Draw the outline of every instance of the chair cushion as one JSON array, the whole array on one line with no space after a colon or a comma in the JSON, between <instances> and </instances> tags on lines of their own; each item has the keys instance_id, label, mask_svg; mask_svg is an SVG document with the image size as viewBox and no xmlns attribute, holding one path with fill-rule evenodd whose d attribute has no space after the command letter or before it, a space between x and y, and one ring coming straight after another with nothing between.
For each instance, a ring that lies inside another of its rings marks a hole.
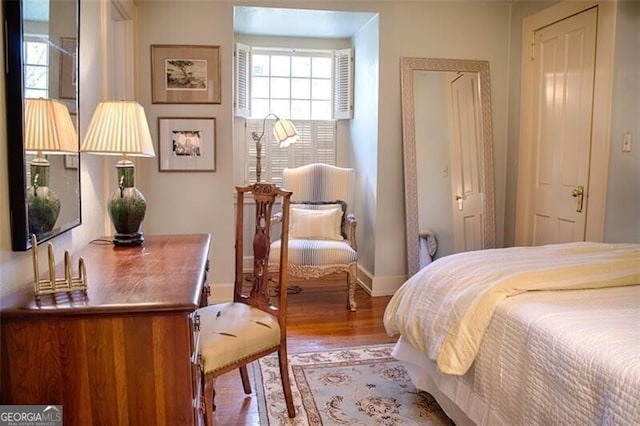
<instances>
[{"instance_id":1,"label":"chair cushion","mask_svg":"<svg viewBox=\"0 0 640 426\"><path fill-rule=\"evenodd\" d=\"M340 226L341 233L343 238L348 239L346 226L345 222L347 206L346 202L342 200L334 200L332 201L291 201L291 208L302 208L314 210L319 210L336 208L340 208L342 211Z\"/></svg>"},{"instance_id":2,"label":"chair cushion","mask_svg":"<svg viewBox=\"0 0 640 426\"><path fill-rule=\"evenodd\" d=\"M197 309L200 316L200 352L203 358L205 374L213 372L268 349L278 346L280 342L280 327L275 316L246 304L230 302L212 305Z\"/></svg>"},{"instance_id":3,"label":"chair cushion","mask_svg":"<svg viewBox=\"0 0 640 426\"><path fill-rule=\"evenodd\" d=\"M340 227L341 223L342 211L339 207L319 210L291 207L290 213L289 237L292 239L320 239L343 240Z\"/></svg>"},{"instance_id":4,"label":"chair cushion","mask_svg":"<svg viewBox=\"0 0 640 426\"><path fill-rule=\"evenodd\" d=\"M322 266L333 265L346 265L357 261L357 253L346 241L289 239L288 248L288 260L289 264L298 265ZM271 244L271 250L270 259L277 261L279 258L281 243L279 239Z\"/></svg>"}]
</instances>

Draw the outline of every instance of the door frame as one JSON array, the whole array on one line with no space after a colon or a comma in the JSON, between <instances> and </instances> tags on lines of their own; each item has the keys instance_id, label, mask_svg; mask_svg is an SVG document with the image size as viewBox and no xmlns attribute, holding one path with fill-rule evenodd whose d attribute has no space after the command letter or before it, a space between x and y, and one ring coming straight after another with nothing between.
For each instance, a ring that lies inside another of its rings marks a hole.
<instances>
[{"instance_id":1,"label":"door frame","mask_svg":"<svg viewBox=\"0 0 640 426\"><path fill-rule=\"evenodd\" d=\"M536 85L532 83L535 72L534 64L530 59L536 30L594 7L598 9L593 103L588 191L585 202L586 208L586 220L585 241L603 241L609 156L615 36L616 2L604 1L592 1L582 2L564 1L524 18L522 29L522 50L521 67L522 71L521 90L518 172L515 238L515 245L530 245L533 237L532 217L529 213L531 209L532 191L535 177L532 161L535 157L534 152L533 92Z\"/></svg>"}]
</instances>

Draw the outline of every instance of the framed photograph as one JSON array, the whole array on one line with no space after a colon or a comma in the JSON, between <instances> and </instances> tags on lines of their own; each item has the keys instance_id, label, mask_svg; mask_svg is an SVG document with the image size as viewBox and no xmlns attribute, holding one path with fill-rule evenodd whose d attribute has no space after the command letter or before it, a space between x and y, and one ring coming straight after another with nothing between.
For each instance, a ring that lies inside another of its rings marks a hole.
<instances>
[{"instance_id":1,"label":"framed photograph","mask_svg":"<svg viewBox=\"0 0 640 426\"><path fill-rule=\"evenodd\" d=\"M79 163L79 154L65 154L64 157L64 165L65 169L78 169Z\"/></svg>"},{"instance_id":2,"label":"framed photograph","mask_svg":"<svg viewBox=\"0 0 640 426\"><path fill-rule=\"evenodd\" d=\"M215 154L216 134L216 127L215 118L180 118L158 117L159 171L215 171L216 158Z\"/></svg>"},{"instance_id":3,"label":"framed photograph","mask_svg":"<svg viewBox=\"0 0 640 426\"><path fill-rule=\"evenodd\" d=\"M62 37L60 41L60 67L59 98L64 99L76 99L77 87L77 75L75 70L77 69L77 39L73 38Z\"/></svg>"},{"instance_id":4,"label":"framed photograph","mask_svg":"<svg viewBox=\"0 0 640 426\"><path fill-rule=\"evenodd\" d=\"M220 46L182 45L151 45L152 99L152 103L179 104L221 104Z\"/></svg>"}]
</instances>

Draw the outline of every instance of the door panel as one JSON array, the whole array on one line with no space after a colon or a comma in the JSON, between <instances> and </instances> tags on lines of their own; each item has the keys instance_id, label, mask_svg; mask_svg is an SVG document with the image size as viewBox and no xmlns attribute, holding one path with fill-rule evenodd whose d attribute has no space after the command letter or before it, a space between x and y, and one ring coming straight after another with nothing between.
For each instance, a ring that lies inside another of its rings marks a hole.
<instances>
[{"instance_id":1,"label":"door panel","mask_svg":"<svg viewBox=\"0 0 640 426\"><path fill-rule=\"evenodd\" d=\"M535 178L532 205L533 245L585 240L585 233L591 138L597 14L595 9L591 9L538 30L535 34L534 57L538 89L534 97L535 105L535 159L534 172ZM584 194L576 196L572 193L579 187L584 188ZM583 197L582 210L577 212L579 197Z\"/></svg>"},{"instance_id":2,"label":"door panel","mask_svg":"<svg viewBox=\"0 0 640 426\"><path fill-rule=\"evenodd\" d=\"M480 104L477 73L457 73L452 78L448 92L450 96L451 164L453 200L454 248L456 252L482 249L483 233L483 205L484 191L479 159L481 138L482 133L480 111Z\"/></svg>"}]
</instances>

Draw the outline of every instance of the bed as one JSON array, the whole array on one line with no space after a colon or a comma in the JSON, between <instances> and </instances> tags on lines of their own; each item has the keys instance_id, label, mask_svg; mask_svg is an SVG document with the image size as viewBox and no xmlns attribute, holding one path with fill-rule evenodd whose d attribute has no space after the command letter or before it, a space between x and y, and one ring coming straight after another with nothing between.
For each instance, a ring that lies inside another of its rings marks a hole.
<instances>
[{"instance_id":1,"label":"bed","mask_svg":"<svg viewBox=\"0 0 640 426\"><path fill-rule=\"evenodd\" d=\"M385 328L390 335L400 335L392 355L404 363L415 385L432 394L457 425L520 425L585 424L640 425L640 244L569 243L536 247L505 248L455 254L438 259L407 280L390 301L384 315Z\"/></svg>"}]
</instances>

